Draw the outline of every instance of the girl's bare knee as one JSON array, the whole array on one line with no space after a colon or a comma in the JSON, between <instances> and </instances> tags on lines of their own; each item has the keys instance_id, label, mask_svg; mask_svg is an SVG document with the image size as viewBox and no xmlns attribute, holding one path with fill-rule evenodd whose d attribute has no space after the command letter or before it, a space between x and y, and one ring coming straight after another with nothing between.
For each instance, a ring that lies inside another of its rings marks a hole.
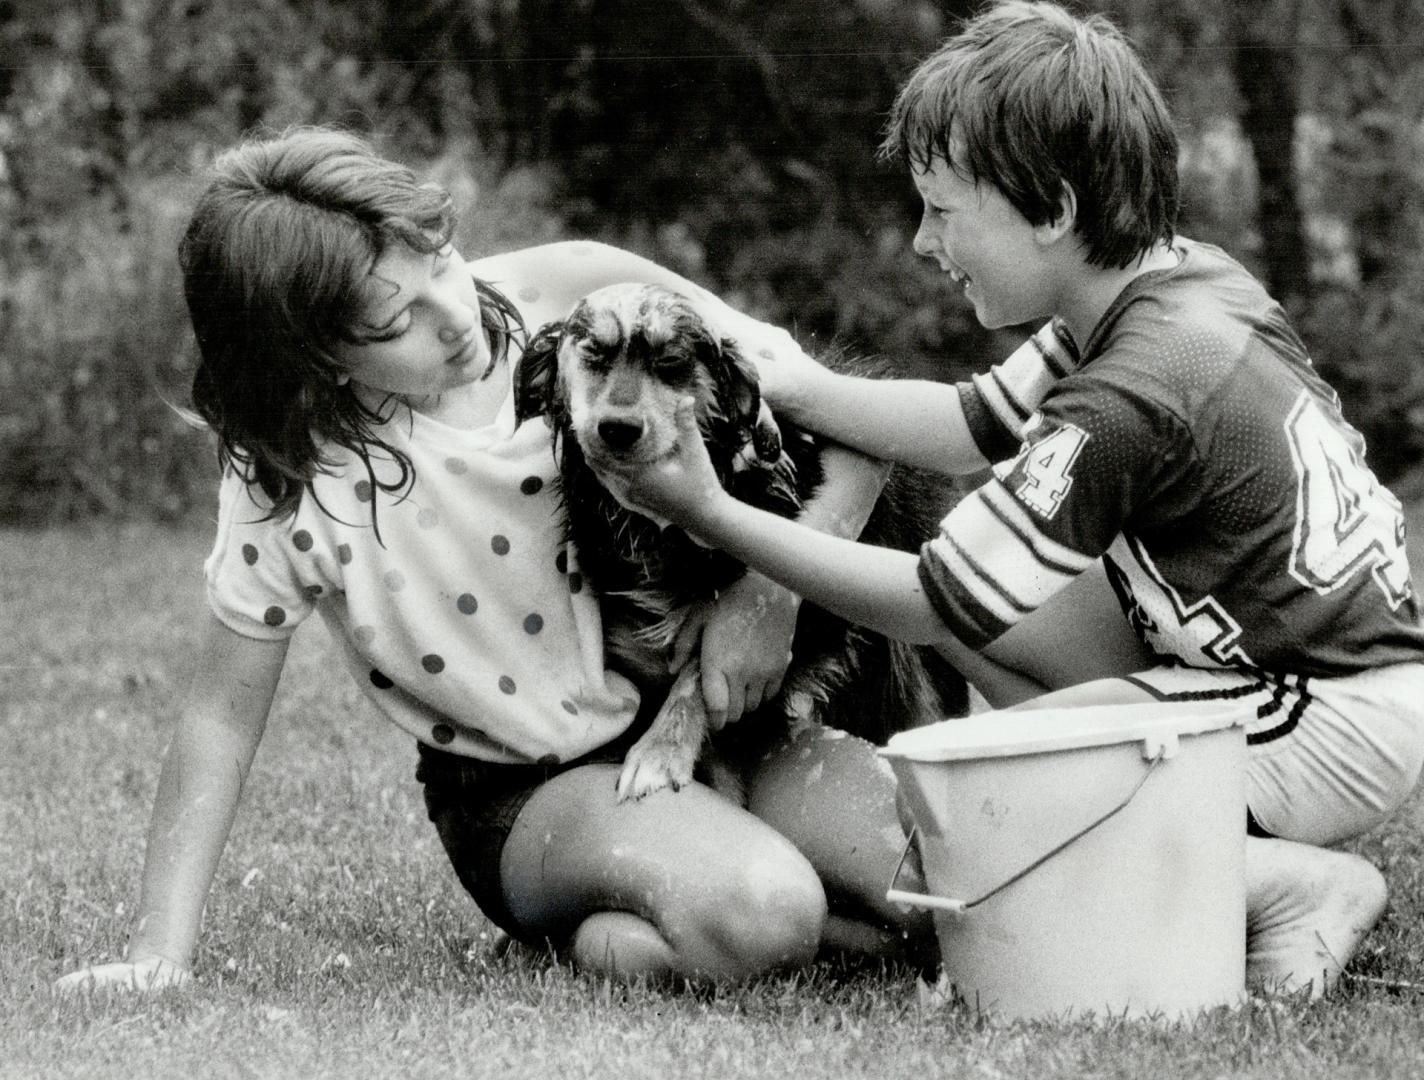
<instances>
[{"instance_id":1,"label":"girl's bare knee","mask_svg":"<svg viewBox=\"0 0 1424 1080\"><path fill-rule=\"evenodd\" d=\"M715 952L726 958L730 974L742 977L810 963L816 953L827 914L827 901L821 882L809 865L787 860L749 859L724 881L700 912L701 934Z\"/></svg>"},{"instance_id":2,"label":"girl's bare knee","mask_svg":"<svg viewBox=\"0 0 1424 1080\"><path fill-rule=\"evenodd\" d=\"M679 973L676 955L656 927L641 916L624 911L598 911L588 916L575 931L569 943L569 954L579 968L626 979L645 978L657 982Z\"/></svg>"},{"instance_id":3,"label":"girl's bare knee","mask_svg":"<svg viewBox=\"0 0 1424 1080\"><path fill-rule=\"evenodd\" d=\"M826 915L825 895L814 874L754 863L729 873L714 887L697 890L699 895L668 896L673 902L651 920L624 910L592 912L575 931L569 944L571 958L579 967L625 979L682 977L697 982L717 983L749 979L770 971L807 964L817 951Z\"/></svg>"}]
</instances>

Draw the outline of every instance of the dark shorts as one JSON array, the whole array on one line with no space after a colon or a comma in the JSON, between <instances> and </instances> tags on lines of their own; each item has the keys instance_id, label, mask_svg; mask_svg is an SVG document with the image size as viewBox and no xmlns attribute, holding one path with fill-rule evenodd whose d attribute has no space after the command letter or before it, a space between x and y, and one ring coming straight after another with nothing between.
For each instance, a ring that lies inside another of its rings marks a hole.
<instances>
[{"instance_id":1,"label":"dark shorts","mask_svg":"<svg viewBox=\"0 0 1424 1080\"><path fill-rule=\"evenodd\" d=\"M561 764L497 764L457 755L420 743L416 778L423 786L427 810L459 880L487 918L518 941L542 948L547 937L521 926L508 907L503 893L500 868L504 845L520 813L538 788L559 774L587 764L621 763L645 727L636 723L618 739L579 758ZM744 775L785 732L779 724L743 724L725 730L718 738L718 756L724 766Z\"/></svg>"},{"instance_id":2,"label":"dark shorts","mask_svg":"<svg viewBox=\"0 0 1424 1080\"><path fill-rule=\"evenodd\" d=\"M460 882L487 918L516 939L539 947L544 939L522 928L506 904L501 882L500 865L504 845L519 814L538 788L555 776L584 764L621 762L632 739L624 738L572 761L554 765L490 763L450 753L419 743L416 778L423 786L427 811Z\"/></svg>"}]
</instances>

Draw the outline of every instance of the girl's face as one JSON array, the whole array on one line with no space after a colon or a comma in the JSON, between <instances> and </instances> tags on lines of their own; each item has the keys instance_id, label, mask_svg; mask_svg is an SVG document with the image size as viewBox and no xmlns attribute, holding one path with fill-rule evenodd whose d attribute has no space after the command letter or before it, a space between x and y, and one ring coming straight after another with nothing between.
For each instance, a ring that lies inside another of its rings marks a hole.
<instances>
[{"instance_id":1,"label":"girl's face","mask_svg":"<svg viewBox=\"0 0 1424 1080\"><path fill-rule=\"evenodd\" d=\"M918 254L931 258L957 282L961 283L980 323L989 329L1040 320L1054 313L1056 292L1047 261L1044 228L1033 226L990 182L972 183L961 176L943 159L935 156L927 169L911 168L913 180L924 204L923 215L912 246Z\"/></svg>"},{"instance_id":2,"label":"girl's face","mask_svg":"<svg viewBox=\"0 0 1424 1080\"><path fill-rule=\"evenodd\" d=\"M488 374L492 351L482 325L479 301L472 276L458 253L449 244L434 254L422 254L400 243L393 244L375 261L363 287L364 295L356 329L363 339L360 343L337 342L332 350L356 387L402 398L412 405L470 383Z\"/></svg>"}]
</instances>

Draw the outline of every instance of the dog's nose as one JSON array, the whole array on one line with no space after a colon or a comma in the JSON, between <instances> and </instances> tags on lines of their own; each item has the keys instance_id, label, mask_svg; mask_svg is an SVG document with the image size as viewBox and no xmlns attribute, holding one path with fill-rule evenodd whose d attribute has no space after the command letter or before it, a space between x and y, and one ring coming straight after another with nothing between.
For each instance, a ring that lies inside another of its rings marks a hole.
<instances>
[{"instance_id":1,"label":"dog's nose","mask_svg":"<svg viewBox=\"0 0 1424 1080\"><path fill-rule=\"evenodd\" d=\"M643 433L644 427L639 419L606 419L597 423L597 430L600 437L610 448L621 451L626 450L636 443Z\"/></svg>"}]
</instances>

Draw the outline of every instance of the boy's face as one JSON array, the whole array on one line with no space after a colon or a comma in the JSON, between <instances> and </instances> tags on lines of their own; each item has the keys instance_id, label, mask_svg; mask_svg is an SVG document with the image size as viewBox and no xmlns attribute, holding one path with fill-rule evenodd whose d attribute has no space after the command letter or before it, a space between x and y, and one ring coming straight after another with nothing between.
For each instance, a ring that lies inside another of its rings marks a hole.
<instances>
[{"instance_id":1,"label":"boy's face","mask_svg":"<svg viewBox=\"0 0 1424 1080\"><path fill-rule=\"evenodd\" d=\"M938 156L923 170L912 164L911 175L924 204L923 215L912 246L918 254L932 259L963 288L981 324L991 329L1040 320L1054 313L1054 292L1048 266L1044 229L1032 225L990 182L971 183Z\"/></svg>"}]
</instances>

